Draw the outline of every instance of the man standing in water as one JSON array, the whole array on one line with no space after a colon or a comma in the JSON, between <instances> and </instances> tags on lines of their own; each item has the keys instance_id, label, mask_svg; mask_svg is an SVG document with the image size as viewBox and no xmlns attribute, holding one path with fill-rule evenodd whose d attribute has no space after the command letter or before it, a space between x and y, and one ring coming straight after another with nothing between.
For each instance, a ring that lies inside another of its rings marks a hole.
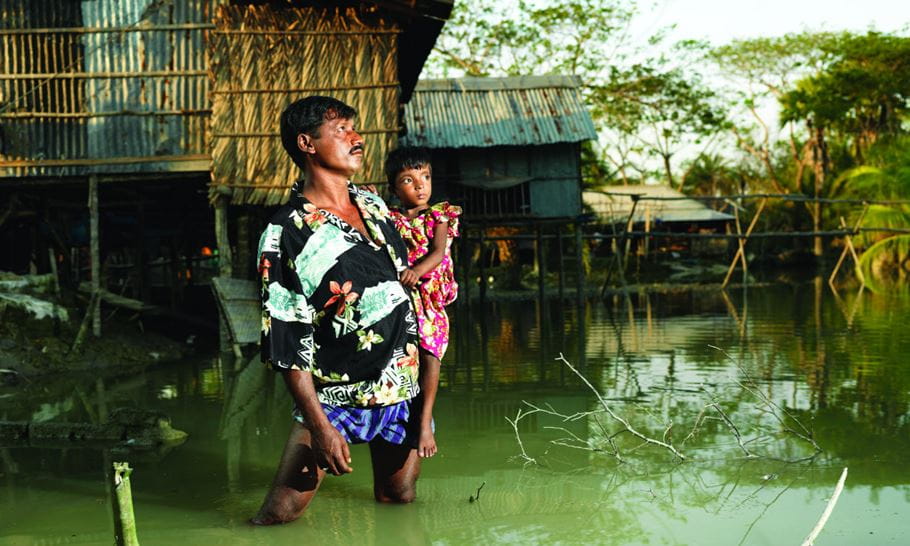
<instances>
[{"instance_id":1,"label":"man standing in water","mask_svg":"<svg viewBox=\"0 0 910 546\"><path fill-rule=\"evenodd\" d=\"M289 522L300 516L314 496L326 472L339 476L353 471L348 443L369 442L376 501L406 503L414 500L421 463L415 448L419 433L419 412L413 406L418 390L417 321L398 276L406 269L407 251L390 219L384 202L374 194L357 189L348 179L363 167L363 140L354 127L355 109L331 97L312 96L290 104L281 115L281 141L294 163L304 171L305 179L293 185L289 202L280 208L262 234L259 249L262 290L262 360L281 373L296 405L292 427L275 479L253 523L262 525Z\"/></svg>"}]
</instances>

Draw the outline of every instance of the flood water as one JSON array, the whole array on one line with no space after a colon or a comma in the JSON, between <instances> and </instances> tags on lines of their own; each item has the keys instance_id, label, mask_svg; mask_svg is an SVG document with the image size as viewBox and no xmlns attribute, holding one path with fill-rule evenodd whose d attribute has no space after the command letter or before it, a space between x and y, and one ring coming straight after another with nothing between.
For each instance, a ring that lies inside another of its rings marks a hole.
<instances>
[{"instance_id":1,"label":"flood water","mask_svg":"<svg viewBox=\"0 0 910 546\"><path fill-rule=\"evenodd\" d=\"M122 406L150 408L168 415L174 427L190 433L187 442L166 453L105 454L91 449L0 448L0 544L108 544L114 533L104 467L111 460L129 459L139 540L144 544L417 544L554 543L577 544L798 544L807 536L823 512L844 467L849 468L845 487L816 544L910 544L910 422L909 299L868 293L832 293L825 283L813 282L724 292L703 290L590 301L583 307L551 301L472 302L453 310L453 339L444 366L436 415L439 455L424 463L415 504L389 507L373 502L368 452L362 445L353 448L353 473L342 478L328 477L306 515L291 525L254 529L245 523L261 502L274 471L289 428L291 403L275 376L258 365L239 368L212 356L164 365L125 378L71 377L27 385L27 398L8 391L0 401L0 419L86 421ZM685 457L683 461L661 446L645 445L604 412L604 404L643 436L672 443ZM603 395L603 404L566 364L555 359L561 354ZM543 410L507 423L533 406Z\"/></svg>"}]
</instances>

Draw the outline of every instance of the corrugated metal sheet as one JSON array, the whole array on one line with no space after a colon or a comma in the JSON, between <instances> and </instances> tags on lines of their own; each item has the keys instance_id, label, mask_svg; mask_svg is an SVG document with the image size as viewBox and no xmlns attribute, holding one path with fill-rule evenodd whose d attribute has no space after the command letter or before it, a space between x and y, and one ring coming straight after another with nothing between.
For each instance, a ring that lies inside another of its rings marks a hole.
<instances>
[{"instance_id":1,"label":"corrugated metal sheet","mask_svg":"<svg viewBox=\"0 0 910 546\"><path fill-rule=\"evenodd\" d=\"M88 172L155 172L175 170L175 160L156 161L157 156L204 158L209 111L203 28L176 30L154 30L135 32L40 32L0 37L9 54L2 68L6 75L31 74L30 78L4 80L0 86L0 115L3 126L0 145L0 163L11 162L14 166L0 166L0 176L44 175L51 176L84 174ZM210 5L219 0L188 0L164 3L156 0L97 0L89 2L65 2L67 10L60 9L60 1L0 0L3 29L35 29L65 27L101 28L210 23ZM53 77L59 73L126 73L127 77ZM78 165L85 160L120 158L119 164ZM128 160L146 158L138 163Z\"/></svg>"},{"instance_id":2,"label":"corrugated metal sheet","mask_svg":"<svg viewBox=\"0 0 910 546\"><path fill-rule=\"evenodd\" d=\"M577 78L565 76L523 76L506 78L467 78L443 80L431 80L419 82L409 104L405 107L405 125L408 133L402 140L402 144L442 148L485 147L508 145L515 146L578 142L597 138L596 130L579 94Z\"/></svg>"},{"instance_id":3,"label":"corrugated metal sheet","mask_svg":"<svg viewBox=\"0 0 910 546\"><path fill-rule=\"evenodd\" d=\"M636 207L633 221L637 223L646 221L655 222L707 222L732 221L734 216L714 210L697 200L685 198L685 195L667 186L658 185L612 186L605 191L583 191L583 202L597 214L600 221L604 223L625 223L632 211L633 201L631 194L643 196ZM658 197L666 200L646 199L648 197Z\"/></svg>"}]
</instances>

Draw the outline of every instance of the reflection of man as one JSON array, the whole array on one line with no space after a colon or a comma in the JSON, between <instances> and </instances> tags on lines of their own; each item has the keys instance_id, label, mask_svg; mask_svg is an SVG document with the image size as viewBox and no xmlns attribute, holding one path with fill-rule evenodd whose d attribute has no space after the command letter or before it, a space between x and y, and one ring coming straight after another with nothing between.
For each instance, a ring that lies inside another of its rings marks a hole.
<instances>
[{"instance_id":1,"label":"reflection of man","mask_svg":"<svg viewBox=\"0 0 910 546\"><path fill-rule=\"evenodd\" d=\"M262 235L259 252L263 302L262 359L281 372L296 404L295 419L273 484L253 524L284 523L298 518L312 499L326 471L339 476L352 471L348 443L369 442L373 469L375 498L382 502L409 502L414 500L420 464L415 447L419 432L419 414L411 405L418 391L417 322L398 275L406 267L406 249L389 218L385 203L376 195L356 189L348 179L363 166L363 140L353 127L356 110L330 97L313 96L293 103L281 114L281 138L286 151L305 174L305 181L293 185L290 201L276 213Z\"/></svg>"}]
</instances>

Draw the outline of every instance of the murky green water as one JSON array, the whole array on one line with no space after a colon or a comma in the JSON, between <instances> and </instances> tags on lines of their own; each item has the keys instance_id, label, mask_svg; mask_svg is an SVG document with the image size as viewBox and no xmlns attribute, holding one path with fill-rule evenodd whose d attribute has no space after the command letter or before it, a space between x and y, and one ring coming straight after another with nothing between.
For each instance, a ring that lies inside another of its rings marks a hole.
<instances>
[{"instance_id":1,"label":"murky green water","mask_svg":"<svg viewBox=\"0 0 910 546\"><path fill-rule=\"evenodd\" d=\"M0 418L23 419L39 415L78 422L120 406L148 407L166 413L190 440L168 453L130 455L139 538L143 544L344 544L585 543L612 544L794 544L802 541L821 515L844 466L850 468L846 486L817 544L907 544L910 540L910 468L909 464L910 336L904 335L910 318L910 300L868 294L833 294L818 283L730 292L697 292L642 296L576 306L525 302L475 304L454 313L455 337L444 369L436 419L441 454L424 464L417 503L407 506L379 506L373 501L367 450L355 446L353 475L327 479L309 511L295 524L265 529L246 526L266 491L288 430L290 402L273 376L256 365L236 374L210 358L161 367L133 377L108 380L86 377L28 387L28 399L10 395L0 400ZM0 544L107 544L113 535L102 453L90 449L0 449ZM634 428L658 440L671 440L687 458L682 463L661 447L643 446L628 433L613 439L624 462L619 463L605 438L622 428L603 413L600 402L566 365L553 359L561 353L603 393L607 405ZM505 420L531 408L526 402L545 410L523 417L516 426L528 459L521 459L515 429ZM787 429L806 435L802 424L823 450L813 457L813 446ZM467 500L484 483L478 502Z\"/></svg>"}]
</instances>

